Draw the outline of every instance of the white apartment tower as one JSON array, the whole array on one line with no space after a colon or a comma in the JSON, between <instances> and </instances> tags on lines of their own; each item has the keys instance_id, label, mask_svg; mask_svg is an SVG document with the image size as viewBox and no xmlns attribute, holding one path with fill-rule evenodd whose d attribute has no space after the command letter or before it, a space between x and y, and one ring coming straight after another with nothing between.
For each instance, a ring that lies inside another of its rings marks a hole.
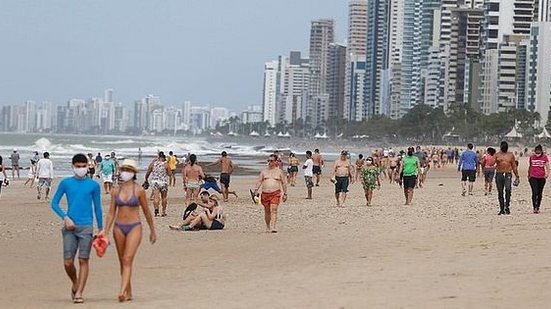
<instances>
[{"instance_id":1,"label":"white apartment tower","mask_svg":"<svg viewBox=\"0 0 551 309\"><path fill-rule=\"evenodd\" d=\"M527 66L526 91L527 93L526 106L528 110L539 113L542 126L546 125L549 121L548 117L551 105L551 62L548 55L551 48L551 22L547 21L540 21L532 24L530 37L527 54Z\"/></svg>"},{"instance_id":2,"label":"white apartment tower","mask_svg":"<svg viewBox=\"0 0 551 309\"><path fill-rule=\"evenodd\" d=\"M266 63L265 62L264 75L263 100L263 121L267 121L271 126L275 126L277 121L276 114L277 94L278 86L277 88L278 70L278 61L271 61Z\"/></svg>"}]
</instances>

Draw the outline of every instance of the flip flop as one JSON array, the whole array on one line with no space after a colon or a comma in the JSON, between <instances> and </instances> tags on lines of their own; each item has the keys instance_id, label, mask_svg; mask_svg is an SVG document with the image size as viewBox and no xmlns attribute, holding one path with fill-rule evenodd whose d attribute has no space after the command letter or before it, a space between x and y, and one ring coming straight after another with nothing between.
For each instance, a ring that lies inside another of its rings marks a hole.
<instances>
[{"instance_id":1,"label":"flip flop","mask_svg":"<svg viewBox=\"0 0 551 309\"><path fill-rule=\"evenodd\" d=\"M73 303L77 304L81 304L85 302L84 301L82 297L77 297L73 299Z\"/></svg>"},{"instance_id":2,"label":"flip flop","mask_svg":"<svg viewBox=\"0 0 551 309\"><path fill-rule=\"evenodd\" d=\"M253 190L251 188L250 191L251 198L254 204L255 202L256 204L255 198L255 194Z\"/></svg>"}]
</instances>

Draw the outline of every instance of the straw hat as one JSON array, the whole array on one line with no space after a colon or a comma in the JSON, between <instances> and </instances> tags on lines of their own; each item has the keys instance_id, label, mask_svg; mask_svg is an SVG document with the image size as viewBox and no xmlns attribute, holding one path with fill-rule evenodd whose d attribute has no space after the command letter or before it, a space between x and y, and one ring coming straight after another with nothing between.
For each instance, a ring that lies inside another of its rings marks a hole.
<instances>
[{"instance_id":1,"label":"straw hat","mask_svg":"<svg viewBox=\"0 0 551 309\"><path fill-rule=\"evenodd\" d=\"M126 168L131 170L135 172L136 173L138 173L139 170L138 165L136 161L131 159L125 159L120 166L120 168Z\"/></svg>"}]
</instances>

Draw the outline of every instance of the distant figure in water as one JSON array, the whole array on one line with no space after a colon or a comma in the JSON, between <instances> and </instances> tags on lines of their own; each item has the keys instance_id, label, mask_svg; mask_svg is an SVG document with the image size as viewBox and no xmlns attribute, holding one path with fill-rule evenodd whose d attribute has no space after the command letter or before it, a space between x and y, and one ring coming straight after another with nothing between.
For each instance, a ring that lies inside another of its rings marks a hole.
<instances>
[{"instance_id":1,"label":"distant figure in water","mask_svg":"<svg viewBox=\"0 0 551 309\"><path fill-rule=\"evenodd\" d=\"M142 161L140 160L142 160L142 156L143 152L142 153L141 147L139 147L138 152L138 160Z\"/></svg>"}]
</instances>

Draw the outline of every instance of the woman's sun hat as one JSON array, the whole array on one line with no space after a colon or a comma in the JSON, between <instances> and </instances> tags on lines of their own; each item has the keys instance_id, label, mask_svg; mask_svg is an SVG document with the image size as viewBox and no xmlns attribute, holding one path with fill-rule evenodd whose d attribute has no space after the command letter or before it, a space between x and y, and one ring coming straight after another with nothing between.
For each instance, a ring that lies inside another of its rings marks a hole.
<instances>
[{"instance_id":1,"label":"woman's sun hat","mask_svg":"<svg viewBox=\"0 0 551 309\"><path fill-rule=\"evenodd\" d=\"M121 169L124 168L134 171L136 173L138 173L139 170L138 165L136 161L131 159L125 159L120 166Z\"/></svg>"}]
</instances>

